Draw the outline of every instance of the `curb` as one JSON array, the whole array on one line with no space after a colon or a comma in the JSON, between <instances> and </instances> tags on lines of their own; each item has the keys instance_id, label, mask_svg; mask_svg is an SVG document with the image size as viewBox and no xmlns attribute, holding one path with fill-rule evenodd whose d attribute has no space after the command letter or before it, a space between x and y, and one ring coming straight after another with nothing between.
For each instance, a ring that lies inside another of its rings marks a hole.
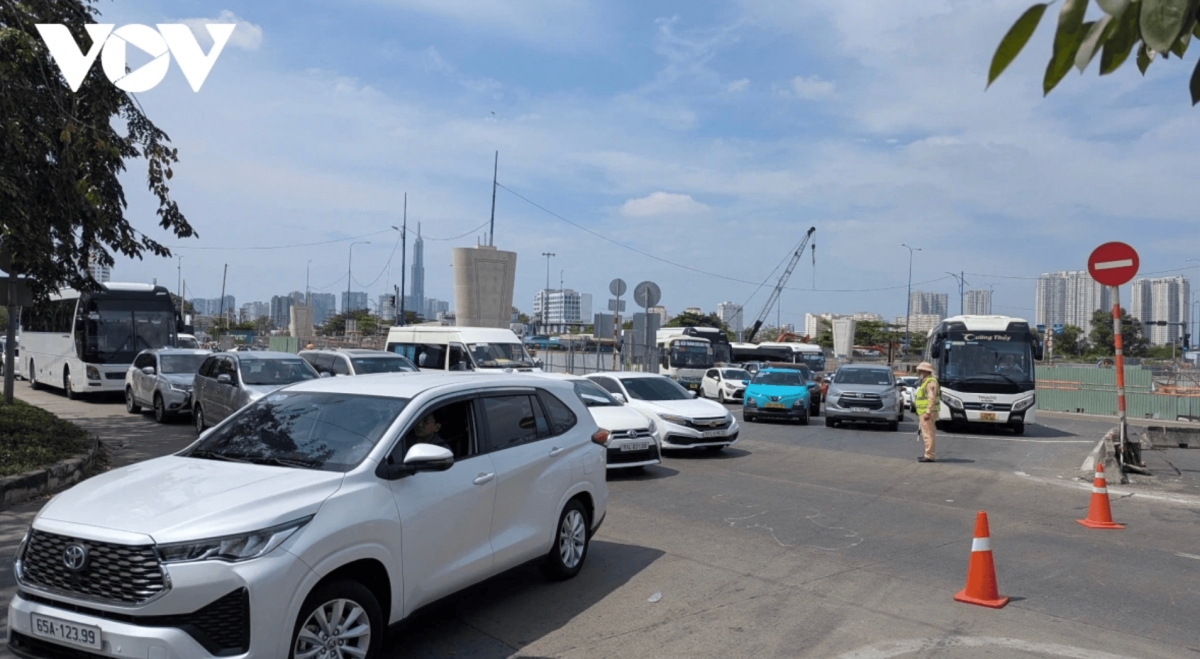
<instances>
[{"instance_id":1,"label":"curb","mask_svg":"<svg viewBox=\"0 0 1200 659\"><path fill-rule=\"evenodd\" d=\"M88 440L85 452L44 468L8 477L0 478L0 511L16 505L71 486L82 480L95 463L101 446L99 438L93 434Z\"/></svg>"}]
</instances>

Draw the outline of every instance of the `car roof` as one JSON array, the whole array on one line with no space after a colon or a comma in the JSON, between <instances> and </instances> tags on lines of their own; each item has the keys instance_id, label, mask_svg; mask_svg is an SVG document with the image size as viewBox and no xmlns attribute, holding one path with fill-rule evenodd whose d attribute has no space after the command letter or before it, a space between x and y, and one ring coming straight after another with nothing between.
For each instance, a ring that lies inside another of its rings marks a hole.
<instances>
[{"instance_id":1,"label":"car roof","mask_svg":"<svg viewBox=\"0 0 1200 659\"><path fill-rule=\"evenodd\" d=\"M766 367L768 368L761 369L758 373L769 373L773 372L778 373L798 373L799 369L782 368L774 367Z\"/></svg>"},{"instance_id":2,"label":"car roof","mask_svg":"<svg viewBox=\"0 0 1200 659\"><path fill-rule=\"evenodd\" d=\"M656 373L634 372L635 371L623 372L604 372L589 374L589 376L609 376L619 378L662 378L667 376Z\"/></svg>"},{"instance_id":3,"label":"car roof","mask_svg":"<svg viewBox=\"0 0 1200 659\"><path fill-rule=\"evenodd\" d=\"M299 355L285 352L261 351L234 351L227 353L241 360L249 361L254 360L273 360L288 359L290 360L299 359Z\"/></svg>"},{"instance_id":4,"label":"car roof","mask_svg":"<svg viewBox=\"0 0 1200 659\"><path fill-rule=\"evenodd\" d=\"M542 373L529 373L525 375L529 376L556 380L573 381L583 381L588 379L585 377L568 373L554 373L544 372Z\"/></svg>"},{"instance_id":5,"label":"car roof","mask_svg":"<svg viewBox=\"0 0 1200 659\"><path fill-rule=\"evenodd\" d=\"M160 355L207 355L212 354L212 350L202 349L178 348L159 348L145 351L145 352Z\"/></svg>"},{"instance_id":6,"label":"car roof","mask_svg":"<svg viewBox=\"0 0 1200 659\"><path fill-rule=\"evenodd\" d=\"M879 364L855 364L852 363L848 364L844 364L838 368L840 370L844 369L851 370L886 370L891 372L889 368L885 365Z\"/></svg>"},{"instance_id":7,"label":"car roof","mask_svg":"<svg viewBox=\"0 0 1200 659\"><path fill-rule=\"evenodd\" d=\"M458 373L408 372L378 374L367 377L349 377L325 378L302 381L288 387L288 392L299 391L384 396L400 398L413 398L427 391L444 388L449 392L456 390L487 389L540 386L552 389L560 389L569 385L552 378L532 379L529 374L480 374Z\"/></svg>"}]
</instances>

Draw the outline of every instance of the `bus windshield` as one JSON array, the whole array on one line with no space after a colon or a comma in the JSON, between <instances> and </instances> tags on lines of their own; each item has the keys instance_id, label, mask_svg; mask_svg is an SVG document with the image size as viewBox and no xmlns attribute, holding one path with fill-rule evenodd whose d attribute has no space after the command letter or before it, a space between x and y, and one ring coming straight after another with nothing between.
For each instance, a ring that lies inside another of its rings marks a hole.
<instances>
[{"instance_id":1,"label":"bus windshield","mask_svg":"<svg viewBox=\"0 0 1200 659\"><path fill-rule=\"evenodd\" d=\"M812 371L823 372L826 367L826 360L824 355L819 353L801 353L799 356L801 361L808 366Z\"/></svg>"},{"instance_id":2,"label":"bus windshield","mask_svg":"<svg viewBox=\"0 0 1200 659\"><path fill-rule=\"evenodd\" d=\"M712 367L715 363L711 345L707 343L682 341L673 343L670 351L671 365L676 368L687 368L706 369Z\"/></svg>"},{"instance_id":3,"label":"bus windshield","mask_svg":"<svg viewBox=\"0 0 1200 659\"><path fill-rule=\"evenodd\" d=\"M947 382L995 383L1005 388L1016 387L1019 392L1033 388L1033 357L1028 335L1024 333L992 332L986 333L964 332L952 332L945 341L943 350L941 376Z\"/></svg>"},{"instance_id":4,"label":"bus windshield","mask_svg":"<svg viewBox=\"0 0 1200 659\"><path fill-rule=\"evenodd\" d=\"M172 346L175 342L175 313L168 300L165 307L160 301L144 300L89 299L83 312L84 323L82 337L77 331L76 340L82 348L80 358L86 362L101 364L114 364L131 363L135 355L142 350Z\"/></svg>"}]
</instances>

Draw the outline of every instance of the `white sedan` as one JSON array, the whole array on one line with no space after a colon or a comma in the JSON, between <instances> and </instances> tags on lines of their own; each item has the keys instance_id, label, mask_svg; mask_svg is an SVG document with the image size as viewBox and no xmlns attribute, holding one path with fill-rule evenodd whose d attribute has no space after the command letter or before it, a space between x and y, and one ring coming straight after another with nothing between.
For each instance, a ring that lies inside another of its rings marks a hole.
<instances>
[{"instance_id":1,"label":"white sedan","mask_svg":"<svg viewBox=\"0 0 1200 659\"><path fill-rule=\"evenodd\" d=\"M640 468L661 463L661 451L662 445L658 426L652 418L615 398L607 391L594 382L581 376L548 373L536 375L540 377L570 381L574 386L575 392L591 414L599 427L608 432L608 439L605 445L607 452L607 469L612 470L617 469Z\"/></svg>"},{"instance_id":2,"label":"white sedan","mask_svg":"<svg viewBox=\"0 0 1200 659\"><path fill-rule=\"evenodd\" d=\"M714 398L721 403L741 401L744 396L745 390L752 378L749 372L739 368L714 368L707 371L701 382L701 396L708 398Z\"/></svg>"},{"instance_id":3,"label":"white sedan","mask_svg":"<svg viewBox=\"0 0 1200 659\"><path fill-rule=\"evenodd\" d=\"M697 392L689 392L676 382L664 376L650 373L620 372L594 374L586 376L615 397L655 420L662 438L662 449L695 449L702 448L719 451L736 443L740 430L738 423L724 406L712 401L695 398Z\"/></svg>"}]
</instances>

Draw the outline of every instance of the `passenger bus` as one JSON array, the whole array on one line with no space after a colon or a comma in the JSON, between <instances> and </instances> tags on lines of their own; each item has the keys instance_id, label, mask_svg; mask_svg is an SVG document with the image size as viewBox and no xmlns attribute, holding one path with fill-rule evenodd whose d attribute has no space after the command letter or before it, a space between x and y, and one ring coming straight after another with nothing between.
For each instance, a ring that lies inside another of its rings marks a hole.
<instances>
[{"instance_id":1,"label":"passenger bus","mask_svg":"<svg viewBox=\"0 0 1200 659\"><path fill-rule=\"evenodd\" d=\"M705 371L713 367L716 363L712 344L707 339L681 335L660 338L657 343L660 367L659 373L669 377L688 389L698 391Z\"/></svg>"},{"instance_id":2,"label":"passenger bus","mask_svg":"<svg viewBox=\"0 0 1200 659\"><path fill-rule=\"evenodd\" d=\"M1035 422L1035 360L1042 359L1042 340L1025 319L1000 316L965 315L948 318L928 333L925 358L934 368L941 390L941 403L938 423L939 427L972 424L1005 425L1017 434L1022 434L1026 424Z\"/></svg>"},{"instance_id":3,"label":"passenger bus","mask_svg":"<svg viewBox=\"0 0 1200 659\"><path fill-rule=\"evenodd\" d=\"M69 399L88 392L123 391L126 371L141 350L176 346L180 319L167 288L148 284L126 283L103 283L101 292L80 292L68 289L51 296L47 301L21 310L21 355L15 372L28 380L34 388L47 385L64 389Z\"/></svg>"},{"instance_id":4,"label":"passenger bus","mask_svg":"<svg viewBox=\"0 0 1200 659\"><path fill-rule=\"evenodd\" d=\"M727 335L724 331L717 328L697 326L674 328L663 328L658 330L656 337L659 341L675 336L683 336L707 339L712 348L714 359L717 364L727 364L734 361L732 356L731 345Z\"/></svg>"},{"instance_id":5,"label":"passenger bus","mask_svg":"<svg viewBox=\"0 0 1200 659\"><path fill-rule=\"evenodd\" d=\"M823 373L826 369L826 358L820 345L809 343L778 342L763 342L757 345L761 349L781 351L784 356L782 360L787 362L807 365L815 373Z\"/></svg>"}]
</instances>

